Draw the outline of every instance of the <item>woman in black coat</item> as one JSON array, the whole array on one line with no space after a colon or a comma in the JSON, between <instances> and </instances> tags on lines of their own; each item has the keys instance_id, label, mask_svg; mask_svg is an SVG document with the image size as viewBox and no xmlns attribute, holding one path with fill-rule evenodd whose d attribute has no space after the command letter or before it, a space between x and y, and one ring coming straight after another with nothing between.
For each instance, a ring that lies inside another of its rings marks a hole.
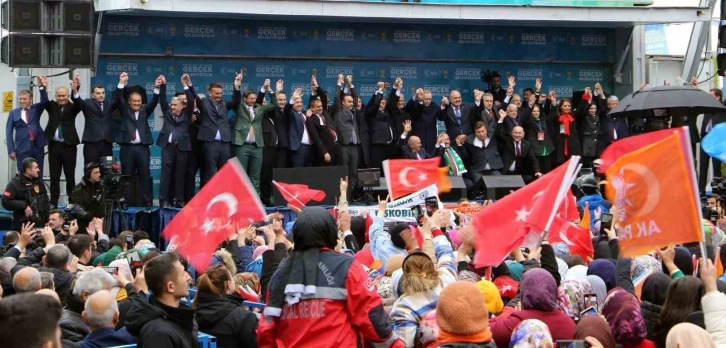
<instances>
[{"instance_id":1,"label":"woman in black coat","mask_svg":"<svg viewBox=\"0 0 726 348\"><path fill-rule=\"evenodd\" d=\"M584 97L576 111L577 123L580 128L581 141L582 145L582 162L584 168L592 168L592 163L594 159L598 158L602 151L600 144L600 131L601 124L596 103Z\"/></svg>"},{"instance_id":2,"label":"woman in black coat","mask_svg":"<svg viewBox=\"0 0 726 348\"><path fill-rule=\"evenodd\" d=\"M550 134L550 130L548 126L551 122L550 118L542 111L542 107L538 104L534 103L529 110L527 115L523 117L522 124L525 134L526 139L531 143L540 167L540 173L545 174L551 170L552 166L551 160L554 149L554 144Z\"/></svg>"},{"instance_id":3,"label":"woman in black coat","mask_svg":"<svg viewBox=\"0 0 726 348\"><path fill-rule=\"evenodd\" d=\"M557 106L557 112L551 113L552 117L552 123L557 131L553 137L555 146L554 157L555 166L561 164L568 160L572 156L580 156L582 152L582 146L581 146L577 123L573 115L572 104L570 98L563 98Z\"/></svg>"},{"instance_id":4,"label":"woman in black coat","mask_svg":"<svg viewBox=\"0 0 726 348\"><path fill-rule=\"evenodd\" d=\"M199 331L217 337L217 347L257 347L256 332L258 320L256 316L241 306L243 299L235 294L235 284L230 273L224 265L216 264L209 267L205 273L199 278L198 283L197 295L193 301L193 305L196 310L196 318Z\"/></svg>"}]
</instances>

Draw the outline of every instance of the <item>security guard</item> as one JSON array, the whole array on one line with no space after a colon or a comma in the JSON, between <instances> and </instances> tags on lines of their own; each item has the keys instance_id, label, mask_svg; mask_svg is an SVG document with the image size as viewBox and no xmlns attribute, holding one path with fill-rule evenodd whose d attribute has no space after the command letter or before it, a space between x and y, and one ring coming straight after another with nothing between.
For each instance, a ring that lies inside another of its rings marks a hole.
<instances>
[{"instance_id":1,"label":"security guard","mask_svg":"<svg viewBox=\"0 0 726 348\"><path fill-rule=\"evenodd\" d=\"M69 202L75 205L78 217L79 231L85 231L85 228L92 219L104 217L106 213L106 204L103 198L103 187L101 181L101 167L99 163L91 162L84 167L84 175L80 183L76 185L73 189Z\"/></svg>"},{"instance_id":2,"label":"security guard","mask_svg":"<svg viewBox=\"0 0 726 348\"><path fill-rule=\"evenodd\" d=\"M40 169L38 163L34 158L28 157L23 160L21 166L22 172L16 175L7 185L1 200L2 205L4 208L13 212L12 229L20 231L23 223L30 221L33 222L39 227L43 227L48 220L48 213L50 210L50 204L45 184L40 175Z\"/></svg>"}]
</instances>

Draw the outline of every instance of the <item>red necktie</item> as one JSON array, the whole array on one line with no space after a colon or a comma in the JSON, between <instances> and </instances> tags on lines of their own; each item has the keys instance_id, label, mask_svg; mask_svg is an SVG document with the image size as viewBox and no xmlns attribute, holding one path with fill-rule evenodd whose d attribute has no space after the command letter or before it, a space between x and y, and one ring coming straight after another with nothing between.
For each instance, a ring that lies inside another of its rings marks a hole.
<instances>
[{"instance_id":1,"label":"red necktie","mask_svg":"<svg viewBox=\"0 0 726 348\"><path fill-rule=\"evenodd\" d=\"M331 128L327 127L327 121L324 115L318 115L318 116L326 127L331 136L331 138L335 141L333 142L337 141L337 136L336 134Z\"/></svg>"},{"instance_id":2,"label":"red necktie","mask_svg":"<svg viewBox=\"0 0 726 348\"><path fill-rule=\"evenodd\" d=\"M35 137L33 132L31 128L30 127L30 120L29 109L26 108L22 110L26 111L25 112L25 120L28 125L29 129L29 136L32 142L33 140L34 142Z\"/></svg>"},{"instance_id":3,"label":"red necktie","mask_svg":"<svg viewBox=\"0 0 726 348\"><path fill-rule=\"evenodd\" d=\"M521 143L517 142L515 143L516 153L516 157L521 157L520 144Z\"/></svg>"}]
</instances>

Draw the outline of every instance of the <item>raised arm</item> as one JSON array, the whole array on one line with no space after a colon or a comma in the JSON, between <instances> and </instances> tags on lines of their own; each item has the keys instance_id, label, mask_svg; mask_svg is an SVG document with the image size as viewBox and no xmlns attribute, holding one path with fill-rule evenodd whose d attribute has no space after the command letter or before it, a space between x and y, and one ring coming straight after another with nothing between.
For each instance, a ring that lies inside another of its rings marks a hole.
<instances>
[{"instance_id":1,"label":"raised arm","mask_svg":"<svg viewBox=\"0 0 726 348\"><path fill-rule=\"evenodd\" d=\"M36 112L40 113L35 116L40 116L47 106L49 102L48 93L47 91L48 85L47 77L41 76L37 77L40 86L39 90L40 96L40 102L36 103Z\"/></svg>"},{"instance_id":2,"label":"raised arm","mask_svg":"<svg viewBox=\"0 0 726 348\"><path fill-rule=\"evenodd\" d=\"M194 111L195 101L196 99L190 84L189 76L185 73L182 77L182 83L187 101L185 105L183 113L184 113L185 117L191 117Z\"/></svg>"},{"instance_id":3,"label":"raised arm","mask_svg":"<svg viewBox=\"0 0 726 348\"><path fill-rule=\"evenodd\" d=\"M235 110L240 104L242 99L241 94L241 90L240 90L244 75L244 72L241 70L239 74L237 74L235 78L234 83L233 99L230 101L225 101L226 106L228 110Z\"/></svg>"},{"instance_id":4,"label":"raised arm","mask_svg":"<svg viewBox=\"0 0 726 348\"><path fill-rule=\"evenodd\" d=\"M162 93L165 97L166 91L165 83L165 79L163 76L159 76L155 82L154 95L151 101L144 106L144 110L147 116L151 115L154 111L156 107L159 103L160 96Z\"/></svg>"},{"instance_id":5,"label":"raised arm","mask_svg":"<svg viewBox=\"0 0 726 348\"><path fill-rule=\"evenodd\" d=\"M165 78L163 82L162 80L160 95L159 96L159 102L161 109L162 114L165 116L166 115L168 110L169 110L169 106L166 94L166 83Z\"/></svg>"},{"instance_id":6,"label":"raised arm","mask_svg":"<svg viewBox=\"0 0 726 348\"><path fill-rule=\"evenodd\" d=\"M334 99L333 104L330 109L330 111L333 115L337 114L341 107L341 92L343 84L343 75L339 73L338 78L334 92Z\"/></svg>"}]
</instances>

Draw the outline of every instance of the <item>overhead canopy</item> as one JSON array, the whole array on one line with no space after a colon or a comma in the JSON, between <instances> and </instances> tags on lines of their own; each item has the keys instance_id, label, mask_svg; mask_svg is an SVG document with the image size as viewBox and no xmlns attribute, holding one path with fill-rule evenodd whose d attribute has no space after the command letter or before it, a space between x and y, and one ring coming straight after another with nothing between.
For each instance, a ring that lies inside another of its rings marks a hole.
<instances>
[{"instance_id":1,"label":"overhead canopy","mask_svg":"<svg viewBox=\"0 0 726 348\"><path fill-rule=\"evenodd\" d=\"M380 21L442 23L495 25L502 24L510 26L604 27L611 28L653 24L698 22L711 20L706 8L690 7L574 7L552 6L488 5L467 5L408 3L369 3L338 1L303 1L215 0L194 1L186 0L150 0L146 3L136 0L106 0L97 2L96 11L110 11L133 15L151 15L150 11L155 11L161 16L221 17L230 18L252 17L283 18L301 20L349 21L374 19Z\"/></svg>"}]
</instances>

